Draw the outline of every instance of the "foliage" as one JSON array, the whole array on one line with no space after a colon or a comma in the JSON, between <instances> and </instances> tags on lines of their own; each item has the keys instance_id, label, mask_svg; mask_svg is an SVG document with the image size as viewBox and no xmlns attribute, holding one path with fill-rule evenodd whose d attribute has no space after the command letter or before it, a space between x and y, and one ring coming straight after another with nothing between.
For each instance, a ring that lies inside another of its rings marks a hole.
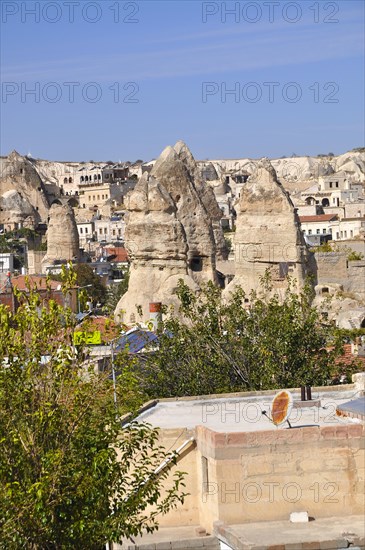
<instances>
[{"instance_id":1,"label":"foliage","mask_svg":"<svg viewBox=\"0 0 365 550\"><path fill-rule=\"evenodd\" d=\"M232 241L230 238L225 237L225 243L226 249L228 253L229 254L232 250L233 246Z\"/></svg>"},{"instance_id":2,"label":"foliage","mask_svg":"<svg viewBox=\"0 0 365 550\"><path fill-rule=\"evenodd\" d=\"M108 288L106 306L109 313L113 313L114 312L121 297L127 292L129 284L129 270L124 273L124 277L122 281L121 281L116 285L111 286Z\"/></svg>"},{"instance_id":3,"label":"foliage","mask_svg":"<svg viewBox=\"0 0 365 550\"><path fill-rule=\"evenodd\" d=\"M0 306L1 333L0 346L0 548L10 550L22 548L91 550L100 548L109 541L136 535L144 528L150 531L155 530L159 514L164 513L184 499L181 492L182 472L177 472L173 477L169 489L161 496L162 484L169 474L166 469L157 475L154 470L166 459L166 452L157 444L158 432L147 425L132 421L122 429L120 415L136 407L136 396L141 396L135 376L128 371L118 378L116 389L117 403L113 401L113 388L110 372L97 373L85 363L83 349L75 350L71 343L74 326L73 314L51 301L47 308L42 307L39 295L32 291L23 295L19 309L14 315L6 306ZM123 367L125 356L116 358L117 369ZM73 281L64 284L64 290L74 285ZM75 279L71 270L68 275Z\"/></svg>"},{"instance_id":4,"label":"foliage","mask_svg":"<svg viewBox=\"0 0 365 550\"><path fill-rule=\"evenodd\" d=\"M341 354L342 337L333 325L324 322L319 311L311 306L312 290L308 284L299 296L288 288L283 301L270 289L270 281L263 281L264 293L261 297L253 293L248 299L240 288L235 289L229 300L222 300L221 290L208 283L198 298L181 280L177 292L180 302L180 318L173 314L164 324L165 333L160 335L160 348L158 352L151 354L143 368L143 378L146 390L153 397L167 397L265 389L298 387L305 384L316 385L326 384L332 377L335 358Z\"/></svg>"},{"instance_id":5,"label":"foliage","mask_svg":"<svg viewBox=\"0 0 365 550\"><path fill-rule=\"evenodd\" d=\"M315 253L329 253L334 252L336 251L332 244L328 241L323 243L322 244L311 248L311 251Z\"/></svg>"},{"instance_id":6,"label":"foliage","mask_svg":"<svg viewBox=\"0 0 365 550\"><path fill-rule=\"evenodd\" d=\"M81 263L75 265L76 280L76 284L81 287L91 285L91 288L85 289L87 293L92 299L95 306L99 301L102 305L106 302L107 292L106 288L103 284L100 277L96 274L94 272L90 265Z\"/></svg>"},{"instance_id":7,"label":"foliage","mask_svg":"<svg viewBox=\"0 0 365 550\"><path fill-rule=\"evenodd\" d=\"M364 258L363 254L356 252L352 250L348 253L347 260L350 261L358 261L364 259Z\"/></svg>"},{"instance_id":8,"label":"foliage","mask_svg":"<svg viewBox=\"0 0 365 550\"><path fill-rule=\"evenodd\" d=\"M326 242L322 244L311 249L312 252L323 253L328 253L332 252L345 253L347 254L347 260L350 261L362 260L364 258L363 254L357 252L347 246L340 246L335 242Z\"/></svg>"}]
</instances>

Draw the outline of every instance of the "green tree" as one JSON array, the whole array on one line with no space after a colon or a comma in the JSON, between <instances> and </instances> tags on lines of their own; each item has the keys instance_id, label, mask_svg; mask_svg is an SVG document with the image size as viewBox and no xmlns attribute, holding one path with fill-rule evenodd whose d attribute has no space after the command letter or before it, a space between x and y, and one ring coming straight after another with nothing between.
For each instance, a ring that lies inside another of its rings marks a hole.
<instances>
[{"instance_id":1,"label":"green tree","mask_svg":"<svg viewBox=\"0 0 365 550\"><path fill-rule=\"evenodd\" d=\"M76 284L81 287L91 285L87 290L88 295L93 299L94 305L97 303L105 304L107 296L107 289L103 284L101 278L96 274L94 272L90 265L85 263L75 264L74 268L76 275Z\"/></svg>"},{"instance_id":2,"label":"green tree","mask_svg":"<svg viewBox=\"0 0 365 550\"><path fill-rule=\"evenodd\" d=\"M73 314L51 301L46 309L37 293L31 292L26 295L18 292L19 310L14 314L6 306L0 305L1 336L0 344L0 548L10 550L22 548L51 550L79 548L83 550L98 549L107 542L139 534L144 529L154 531L159 516L183 500L181 472L177 472L169 482L168 490L161 494L162 486L169 473L167 469L157 474L155 469L169 456L158 444L158 432L147 425L133 421L122 428L121 416L134 408L142 397L134 375L127 371L117 380L115 404L110 372L98 373L86 363L84 349L75 349L72 344L74 325ZM122 355L115 361L119 370L127 357Z\"/></svg>"},{"instance_id":3,"label":"green tree","mask_svg":"<svg viewBox=\"0 0 365 550\"><path fill-rule=\"evenodd\" d=\"M305 384L316 385L326 384L333 374L336 359L341 353L342 335L332 324L324 322L319 311L311 306L312 292L308 285L299 296L288 288L284 301L278 295L267 292L267 297L253 294L248 298L240 288L236 289L229 300L222 300L221 291L212 284L206 285L198 298L181 280L177 293L180 300L180 317L174 314L165 322L165 333L160 335L160 350L150 355L143 367L142 382L151 397L166 397L252 390L298 387ZM266 280L266 291L270 290Z\"/></svg>"},{"instance_id":4,"label":"green tree","mask_svg":"<svg viewBox=\"0 0 365 550\"><path fill-rule=\"evenodd\" d=\"M109 313L113 313L114 312L121 297L127 292L129 284L129 270L124 273L124 277L119 283L108 288L106 305Z\"/></svg>"}]
</instances>

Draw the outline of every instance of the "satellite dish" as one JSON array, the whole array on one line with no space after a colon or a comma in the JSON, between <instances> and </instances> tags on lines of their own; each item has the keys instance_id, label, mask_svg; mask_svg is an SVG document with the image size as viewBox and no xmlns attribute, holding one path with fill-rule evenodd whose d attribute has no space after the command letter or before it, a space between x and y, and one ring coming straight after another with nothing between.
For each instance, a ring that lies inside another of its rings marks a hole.
<instances>
[{"instance_id":1,"label":"satellite dish","mask_svg":"<svg viewBox=\"0 0 365 550\"><path fill-rule=\"evenodd\" d=\"M288 421L293 405L293 398L290 392L283 390L276 394L272 402L271 409L272 422L277 426L281 426L283 424Z\"/></svg>"}]
</instances>

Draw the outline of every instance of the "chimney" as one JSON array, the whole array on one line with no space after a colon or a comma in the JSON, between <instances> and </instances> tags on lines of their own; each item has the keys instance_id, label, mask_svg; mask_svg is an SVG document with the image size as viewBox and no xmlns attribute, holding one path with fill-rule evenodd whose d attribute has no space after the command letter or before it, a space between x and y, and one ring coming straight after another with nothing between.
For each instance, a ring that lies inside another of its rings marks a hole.
<instances>
[{"instance_id":1,"label":"chimney","mask_svg":"<svg viewBox=\"0 0 365 550\"><path fill-rule=\"evenodd\" d=\"M156 331L158 327L158 326L162 321L162 304L161 302L158 302L149 304L150 320L153 326L152 330Z\"/></svg>"}]
</instances>

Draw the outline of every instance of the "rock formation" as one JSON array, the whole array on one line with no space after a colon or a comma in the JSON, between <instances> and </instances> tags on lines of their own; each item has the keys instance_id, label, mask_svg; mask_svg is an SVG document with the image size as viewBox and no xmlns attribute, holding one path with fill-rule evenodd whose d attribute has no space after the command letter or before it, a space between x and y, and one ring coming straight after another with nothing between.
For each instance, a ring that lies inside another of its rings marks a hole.
<instances>
[{"instance_id":1,"label":"rock formation","mask_svg":"<svg viewBox=\"0 0 365 550\"><path fill-rule=\"evenodd\" d=\"M4 224L6 229L10 230L19 225L31 227L47 220L49 205L42 181L37 171L30 160L14 151L5 159L1 159L0 184L0 201L1 205L0 218L0 223Z\"/></svg>"},{"instance_id":2,"label":"rock formation","mask_svg":"<svg viewBox=\"0 0 365 550\"><path fill-rule=\"evenodd\" d=\"M235 237L235 253L236 273L233 280L224 291L226 295L233 290L235 285L240 285L248 295L251 290L260 290L260 279L268 270L275 290L287 287L287 274L296 280L298 289L302 287L305 278L308 265L308 252L300 228L299 219L289 196L277 179L275 170L267 159L262 159L259 164L255 173L243 188L236 207L237 213L237 227Z\"/></svg>"},{"instance_id":3,"label":"rock formation","mask_svg":"<svg viewBox=\"0 0 365 550\"><path fill-rule=\"evenodd\" d=\"M188 259L189 273L198 283L203 281L216 280L215 257L217 248L221 251L224 240L222 230L215 239L213 221L217 231L217 222L220 218L221 214L213 193L209 187L201 178L199 170L192 154L184 142L180 141L173 147L167 147L156 161L151 173L165 188L169 192L177 207L177 216L185 230L188 248Z\"/></svg>"},{"instance_id":4,"label":"rock formation","mask_svg":"<svg viewBox=\"0 0 365 550\"><path fill-rule=\"evenodd\" d=\"M47 252L42 262L42 270L44 273L46 267L52 265L57 261L62 261L77 260L79 257L79 239L75 217L72 207L66 202L62 203L58 202L52 205L49 211L49 219L47 233Z\"/></svg>"},{"instance_id":5,"label":"rock formation","mask_svg":"<svg viewBox=\"0 0 365 550\"><path fill-rule=\"evenodd\" d=\"M141 306L143 319L148 319L148 310L150 302L176 303L173 294L181 277L191 289L198 290L200 283L210 280L217 281L215 262L216 254L216 241L210 211L217 221L220 214L213 192L203 183L192 154L183 142L178 142L174 148L168 146L157 160L150 174L144 173L134 190L125 200L128 211L125 240L131 261L129 289L119 302L115 314L128 323L136 321L136 307ZM220 231L216 231L217 241Z\"/></svg>"}]
</instances>

